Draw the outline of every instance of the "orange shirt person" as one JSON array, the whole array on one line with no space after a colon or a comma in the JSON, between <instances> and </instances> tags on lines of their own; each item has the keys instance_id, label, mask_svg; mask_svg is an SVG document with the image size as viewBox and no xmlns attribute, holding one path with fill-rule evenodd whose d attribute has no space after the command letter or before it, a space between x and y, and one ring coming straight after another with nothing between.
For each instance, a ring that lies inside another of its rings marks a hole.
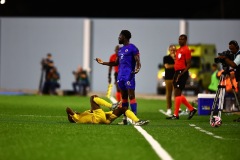
<instances>
[{"instance_id":1,"label":"orange shirt person","mask_svg":"<svg viewBox=\"0 0 240 160\"><path fill-rule=\"evenodd\" d=\"M233 90L231 89L235 88L235 92L238 93L237 81L236 80L234 73L234 71L230 71L232 72L228 72L230 73L226 75L225 78L226 81L225 82L223 81L221 85L225 85L226 87L226 92L229 93L233 92ZM224 71L225 70L222 70L218 71L217 75L220 77Z\"/></svg>"},{"instance_id":2,"label":"orange shirt person","mask_svg":"<svg viewBox=\"0 0 240 160\"><path fill-rule=\"evenodd\" d=\"M108 83L111 84L112 80L111 76L113 68L114 70L114 82L116 89L116 94L115 92L116 99L119 103L121 100L121 95L120 90L117 83L118 71L118 66L109 66L108 75ZM115 62L117 57L118 51L120 47L118 44L115 48L115 53L112 54L109 59L109 62Z\"/></svg>"},{"instance_id":3,"label":"orange shirt person","mask_svg":"<svg viewBox=\"0 0 240 160\"><path fill-rule=\"evenodd\" d=\"M178 48L176 52L175 63L174 65L175 71L173 79L174 90L175 104L174 113L172 116L165 118L167 119L176 120L174 119L179 119L179 109L181 104L183 104L187 107L190 112L189 113L188 119L191 119L197 111L197 109L196 109L189 103L184 95L182 95L182 91L185 87L187 80L189 77L189 71L188 71L191 66L191 52L188 46L187 45L187 35L183 34L179 36L178 42L180 46L180 48Z\"/></svg>"}]
</instances>

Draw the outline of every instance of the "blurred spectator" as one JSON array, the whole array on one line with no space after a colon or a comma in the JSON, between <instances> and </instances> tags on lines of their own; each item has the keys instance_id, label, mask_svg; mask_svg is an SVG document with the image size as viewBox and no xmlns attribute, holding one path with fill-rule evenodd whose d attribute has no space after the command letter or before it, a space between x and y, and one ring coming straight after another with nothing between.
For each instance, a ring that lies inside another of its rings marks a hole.
<instances>
[{"instance_id":1,"label":"blurred spectator","mask_svg":"<svg viewBox=\"0 0 240 160\"><path fill-rule=\"evenodd\" d=\"M222 70L218 72L218 75L221 76L221 74L225 74L224 77L225 75L225 83L224 81L219 85L225 85L226 87L226 91L224 97L224 105L223 107L227 112L232 111L236 111L239 109L236 106L235 102L236 100L234 94L234 92L238 93L237 81L236 80L234 73L234 71L232 71L228 73L222 73L225 71L223 70Z\"/></svg>"},{"instance_id":2,"label":"blurred spectator","mask_svg":"<svg viewBox=\"0 0 240 160\"><path fill-rule=\"evenodd\" d=\"M54 65L52 58L52 54L51 53L47 53L47 57L42 59L41 62L41 74L39 86L39 94L42 94L44 89L43 82L45 82L47 80L47 76L50 70Z\"/></svg>"},{"instance_id":3,"label":"blurred spectator","mask_svg":"<svg viewBox=\"0 0 240 160\"><path fill-rule=\"evenodd\" d=\"M170 115L172 114L172 102L173 88L174 90L173 83L173 77L175 72L174 67L174 63L176 50L176 46L172 44L170 44L168 50L169 50L169 54L163 57L163 62L165 70L165 78L166 92L167 108L167 114Z\"/></svg>"},{"instance_id":4,"label":"blurred spectator","mask_svg":"<svg viewBox=\"0 0 240 160\"><path fill-rule=\"evenodd\" d=\"M211 71L211 65L210 63L206 63L203 67L202 73L201 71L198 76L199 80L199 92L206 93L208 93L208 86L210 85L211 81L212 72Z\"/></svg>"},{"instance_id":5,"label":"blurred spectator","mask_svg":"<svg viewBox=\"0 0 240 160\"><path fill-rule=\"evenodd\" d=\"M90 86L88 75L86 70L82 70L84 69L80 66L79 66L76 71L73 71L74 77L75 75L75 80L72 84L74 92L75 93L79 95L81 95L86 96L87 94L88 87Z\"/></svg>"},{"instance_id":6,"label":"blurred spectator","mask_svg":"<svg viewBox=\"0 0 240 160\"><path fill-rule=\"evenodd\" d=\"M208 92L206 93L212 93L212 94L216 93L216 92L218 89L219 82L219 78L218 71L219 73L218 66L218 65L214 63L213 65L212 63L212 68L211 68L212 70L211 81L208 87Z\"/></svg>"},{"instance_id":7,"label":"blurred spectator","mask_svg":"<svg viewBox=\"0 0 240 160\"><path fill-rule=\"evenodd\" d=\"M44 85L43 94L57 95L56 89L59 88L60 88L60 82L59 84L60 76L60 75L56 67L53 65L48 72L46 76L46 79Z\"/></svg>"},{"instance_id":8,"label":"blurred spectator","mask_svg":"<svg viewBox=\"0 0 240 160\"><path fill-rule=\"evenodd\" d=\"M225 60L223 61L228 65L233 69L234 69L235 76L237 84L238 93L237 94L238 97L236 98L239 99L235 102L239 102L240 98L239 89L240 91L240 49L237 41L233 40L232 39L229 43L229 47L228 45L229 50L226 52L230 52L228 51L232 52L228 54L232 54L234 56L234 60L231 60L228 56L224 55L222 55L218 56L218 60L219 59ZM238 106L239 108L239 105Z\"/></svg>"}]
</instances>

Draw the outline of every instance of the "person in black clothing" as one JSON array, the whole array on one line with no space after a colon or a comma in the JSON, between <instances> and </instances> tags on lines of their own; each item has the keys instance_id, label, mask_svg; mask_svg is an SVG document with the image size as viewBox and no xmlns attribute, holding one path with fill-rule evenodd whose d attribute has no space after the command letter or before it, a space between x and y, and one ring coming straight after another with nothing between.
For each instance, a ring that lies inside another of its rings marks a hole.
<instances>
[{"instance_id":1,"label":"person in black clothing","mask_svg":"<svg viewBox=\"0 0 240 160\"><path fill-rule=\"evenodd\" d=\"M169 47L169 54L163 57L163 62L165 70L165 76L166 92L167 108L167 114L170 115L172 114L172 101L173 85L173 77L175 72L174 67L175 54L176 50L176 46L172 44Z\"/></svg>"},{"instance_id":2,"label":"person in black clothing","mask_svg":"<svg viewBox=\"0 0 240 160\"><path fill-rule=\"evenodd\" d=\"M53 66L54 68L54 63L52 59L52 55L51 53L47 53L47 57L42 59L41 62L41 74L39 86L39 94L46 94L46 92L47 92L45 87L47 87L43 85L47 80L48 75L50 71L52 68Z\"/></svg>"},{"instance_id":3,"label":"person in black clothing","mask_svg":"<svg viewBox=\"0 0 240 160\"><path fill-rule=\"evenodd\" d=\"M46 79L44 83L43 92L43 94L50 95L57 95L57 91L56 93L57 88L60 88L60 82L59 84L60 75L56 67L55 67L53 62L50 63L52 63L52 67L50 67L48 73L47 71Z\"/></svg>"},{"instance_id":4,"label":"person in black clothing","mask_svg":"<svg viewBox=\"0 0 240 160\"><path fill-rule=\"evenodd\" d=\"M235 40L231 40L228 44L228 46L229 50L227 50L231 52L232 53L228 53L233 55L234 60L230 59L229 56L221 55L217 57L223 60L220 61L224 61L224 65L225 63L228 67L232 67L234 70L234 72L237 84L238 91L237 95L238 103L240 100L240 48L238 42ZM240 117L234 120L236 122L240 122Z\"/></svg>"},{"instance_id":5,"label":"person in black clothing","mask_svg":"<svg viewBox=\"0 0 240 160\"><path fill-rule=\"evenodd\" d=\"M56 89L57 90L59 87L60 89L60 84L59 82L60 78L60 74L57 69L56 67L52 67L48 74L48 75L47 79L48 77L49 89L49 93L52 95L57 95Z\"/></svg>"},{"instance_id":6,"label":"person in black clothing","mask_svg":"<svg viewBox=\"0 0 240 160\"><path fill-rule=\"evenodd\" d=\"M75 80L72 84L74 93L78 94L76 95L81 95L86 96L87 94L87 89L89 86L89 80L88 75L86 70L83 70L81 66L79 66L76 71L73 71L74 77L75 75Z\"/></svg>"},{"instance_id":7,"label":"person in black clothing","mask_svg":"<svg viewBox=\"0 0 240 160\"><path fill-rule=\"evenodd\" d=\"M228 57L224 55L219 56L217 57L223 60L221 61L224 61L227 65L228 66L232 67L234 70L236 80L238 84L238 98L240 101L240 96L239 92L240 88L240 48L237 41L233 40L232 39L229 43L229 50L234 57L234 60L232 60Z\"/></svg>"},{"instance_id":8,"label":"person in black clothing","mask_svg":"<svg viewBox=\"0 0 240 160\"><path fill-rule=\"evenodd\" d=\"M52 59L52 55L53 54L49 53L47 54L47 58L43 59L41 63L42 63L42 68L45 72L45 81L46 79L48 74L51 69L54 65L54 61Z\"/></svg>"}]
</instances>

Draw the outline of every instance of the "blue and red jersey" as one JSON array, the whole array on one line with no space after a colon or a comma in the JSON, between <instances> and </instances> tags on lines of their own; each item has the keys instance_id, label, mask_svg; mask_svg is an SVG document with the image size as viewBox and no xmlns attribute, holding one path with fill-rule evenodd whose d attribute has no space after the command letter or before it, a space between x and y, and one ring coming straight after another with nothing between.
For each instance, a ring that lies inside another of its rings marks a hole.
<instances>
[{"instance_id":1,"label":"blue and red jersey","mask_svg":"<svg viewBox=\"0 0 240 160\"><path fill-rule=\"evenodd\" d=\"M129 43L131 44L125 45L119 49L118 54L119 63L118 70L119 68L118 76L118 80L129 80L134 77L135 77L134 70L135 70L136 62L134 58L135 55L139 55L139 51L137 47L133 44Z\"/></svg>"}]
</instances>

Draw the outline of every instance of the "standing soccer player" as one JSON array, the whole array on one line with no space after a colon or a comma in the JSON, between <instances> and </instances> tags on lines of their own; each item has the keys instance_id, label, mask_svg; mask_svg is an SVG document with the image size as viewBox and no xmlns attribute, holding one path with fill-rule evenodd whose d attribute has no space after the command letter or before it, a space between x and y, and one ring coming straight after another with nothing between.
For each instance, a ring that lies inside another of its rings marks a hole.
<instances>
[{"instance_id":1,"label":"standing soccer player","mask_svg":"<svg viewBox=\"0 0 240 160\"><path fill-rule=\"evenodd\" d=\"M188 46L187 45L187 35L183 34L179 36L179 38L178 42L180 46L181 47L176 50L175 64L174 65L175 73L173 78L173 82L175 99L175 107L174 114L166 119L179 119L179 109L181 104L183 104L187 107L190 112L188 118L189 119L191 119L193 117L197 110L187 101L185 96L183 94L182 96L182 91L185 87L186 82L189 76L189 71L188 71L191 66L191 52Z\"/></svg>"},{"instance_id":2,"label":"standing soccer player","mask_svg":"<svg viewBox=\"0 0 240 160\"><path fill-rule=\"evenodd\" d=\"M121 91L122 101L122 107L126 109L127 110L129 106L129 100L130 102L131 111L137 114L137 103L135 97L135 74L137 74L140 70L141 66L139 52L138 48L133 44L131 42L130 44L131 32L127 30L122 30L118 38L119 42L119 44L123 44L123 46L119 49L118 54L118 55L115 62L103 62L100 58L96 58L97 62L103 65L114 66L119 66L117 82L119 87ZM136 123L149 123L146 121L142 120L138 122ZM125 124L127 124L127 122L125 119Z\"/></svg>"}]
</instances>

